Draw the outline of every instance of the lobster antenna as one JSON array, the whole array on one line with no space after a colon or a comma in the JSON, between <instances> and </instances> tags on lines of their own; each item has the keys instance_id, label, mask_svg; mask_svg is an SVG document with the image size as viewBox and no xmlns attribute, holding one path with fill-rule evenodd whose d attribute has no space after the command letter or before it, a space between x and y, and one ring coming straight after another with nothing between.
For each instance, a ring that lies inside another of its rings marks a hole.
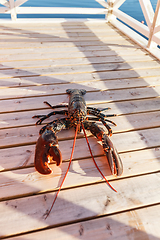
<instances>
[{"instance_id":1,"label":"lobster antenna","mask_svg":"<svg viewBox=\"0 0 160 240\"><path fill-rule=\"evenodd\" d=\"M49 211L46 213L46 216L45 218L46 220L49 215L52 209L57 198L60 191L65 180L67 175L70 168L71 163L74 151L76 139L78 130L78 124L77 124L74 138L72 150L69 163L67 170L64 177L58 190L56 194L52 204Z\"/></svg>"},{"instance_id":2,"label":"lobster antenna","mask_svg":"<svg viewBox=\"0 0 160 240\"><path fill-rule=\"evenodd\" d=\"M101 171L96 162L92 153L91 147L90 146L89 141L87 137L83 123L81 121L81 125L86 139L89 150L94 163L97 169L103 178L109 186L110 188L116 192L118 191L112 187L112 186L108 181L104 175Z\"/></svg>"}]
</instances>

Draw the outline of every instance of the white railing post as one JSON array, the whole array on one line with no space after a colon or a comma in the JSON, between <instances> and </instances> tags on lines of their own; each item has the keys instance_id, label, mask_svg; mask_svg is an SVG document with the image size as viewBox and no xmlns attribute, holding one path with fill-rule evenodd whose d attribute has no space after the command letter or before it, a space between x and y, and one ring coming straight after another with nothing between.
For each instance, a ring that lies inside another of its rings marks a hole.
<instances>
[{"instance_id":1,"label":"white railing post","mask_svg":"<svg viewBox=\"0 0 160 240\"><path fill-rule=\"evenodd\" d=\"M106 1L108 2L108 12L107 19L108 21L113 20L117 19L115 18L117 17L113 14L113 10L115 9L118 9L126 0L110 0Z\"/></svg>"},{"instance_id":2,"label":"white railing post","mask_svg":"<svg viewBox=\"0 0 160 240\"><path fill-rule=\"evenodd\" d=\"M105 14L105 18L107 21L108 9L108 3L104 0L94 0L97 2L104 7L105 7L107 13Z\"/></svg>"},{"instance_id":3,"label":"white railing post","mask_svg":"<svg viewBox=\"0 0 160 240\"><path fill-rule=\"evenodd\" d=\"M147 24L150 29L153 19L154 15L154 11L151 3L150 0L139 0L140 5L144 16Z\"/></svg>"},{"instance_id":4,"label":"white railing post","mask_svg":"<svg viewBox=\"0 0 160 240\"><path fill-rule=\"evenodd\" d=\"M113 8L115 0L109 0L107 1L108 3L108 14L106 15L106 19L108 22L112 19L113 21L113 18L117 18L113 15Z\"/></svg>"},{"instance_id":5,"label":"white railing post","mask_svg":"<svg viewBox=\"0 0 160 240\"><path fill-rule=\"evenodd\" d=\"M157 18L159 13L160 7L160 0L158 0L157 3L157 4L154 16L153 21L150 28L149 37L148 43L147 47L150 48L151 46L152 40L154 33L155 28L156 26Z\"/></svg>"},{"instance_id":6,"label":"white railing post","mask_svg":"<svg viewBox=\"0 0 160 240\"><path fill-rule=\"evenodd\" d=\"M15 6L15 4L14 0L9 0L10 7L11 15L11 19L14 21L16 21L17 17Z\"/></svg>"}]
</instances>

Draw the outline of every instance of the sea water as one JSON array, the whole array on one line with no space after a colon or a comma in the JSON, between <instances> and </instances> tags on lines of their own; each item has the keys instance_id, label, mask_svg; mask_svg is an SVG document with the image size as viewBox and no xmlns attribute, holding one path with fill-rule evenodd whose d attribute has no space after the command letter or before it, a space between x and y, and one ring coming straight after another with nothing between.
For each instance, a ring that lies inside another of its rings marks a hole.
<instances>
[{"instance_id":1,"label":"sea water","mask_svg":"<svg viewBox=\"0 0 160 240\"><path fill-rule=\"evenodd\" d=\"M67 0L29 0L22 5L22 6L31 7L77 7L92 8L103 8L100 4L93 0L83 0L79 1ZM145 21L139 2L139 0L126 0L119 9L136 19L141 22L143 20L145 24ZM79 15L73 14L26 14L20 15L22 14L18 14L18 18L22 18L20 17L27 18L73 18L99 18L104 19L106 15L93 15L77 14ZM152 4L154 11L156 7L157 0L151 0L151 4ZM10 18L10 14L0 14L0 18ZM1 3L0 6L2 6Z\"/></svg>"}]
</instances>

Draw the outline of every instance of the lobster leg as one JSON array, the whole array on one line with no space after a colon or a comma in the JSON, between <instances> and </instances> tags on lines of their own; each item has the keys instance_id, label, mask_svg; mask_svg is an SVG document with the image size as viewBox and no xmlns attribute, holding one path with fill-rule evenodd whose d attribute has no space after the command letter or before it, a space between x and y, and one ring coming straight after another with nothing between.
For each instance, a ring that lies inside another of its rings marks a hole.
<instances>
[{"instance_id":1,"label":"lobster leg","mask_svg":"<svg viewBox=\"0 0 160 240\"><path fill-rule=\"evenodd\" d=\"M35 156L34 164L37 171L42 174L50 174L52 171L50 167L49 168L49 164L52 160L55 161L57 166L61 165L62 159L61 153L58 147L58 140L56 134L58 132L62 130L63 129L69 129L71 126L71 124L67 118L64 118L60 120L56 120L44 127L40 130L40 134L41 134L38 140L36 145Z\"/></svg>"},{"instance_id":2,"label":"lobster leg","mask_svg":"<svg viewBox=\"0 0 160 240\"><path fill-rule=\"evenodd\" d=\"M100 110L100 109L92 107L88 107L86 108L92 110L96 111L101 112L105 110L110 110L112 108L108 108L108 107Z\"/></svg>"},{"instance_id":3,"label":"lobster leg","mask_svg":"<svg viewBox=\"0 0 160 240\"><path fill-rule=\"evenodd\" d=\"M107 124L105 120L99 118L91 117L87 117L87 120L97 121L101 121L105 127L106 127L108 131L108 135L111 136L112 136L112 131L111 127Z\"/></svg>"},{"instance_id":4,"label":"lobster leg","mask_svg":"<svg viewBox=\"0 0 160 240\"><path fill-rule=\"evenodd\" d=\"M112 142L103 129L104 128L99 127L95 122L90 122L86 121L82 124L84 124L85 129L90 130L90 131L96 138L102 142L104 152L106 156L107 157L111 172L114 175L119 176L121 175L123 171L123 167L122 162L119 155L118 155L117 151L113 145L113 143Z\"/></svg>"},{"instance_id":5,"label":"lobster leg","mask_svg":"<svg viewBox=\"0 0 160 240\"><path fill-rule=\"evenodd\" d=\"M87 117L87 120L97 121L101 121L106 128L107 128L109 136L112 136L112 130L110 126L106 123L106 121L111 123L116 126L116 124L114 122L107 119L102 116L98 116L96 117Z\"/></svg>"},{"instance_id":6,"label":"lobster leg","mask_svg":"<svg viewBox=\"0 0 160 240\"><path fill-rule=\"evenodd\" d=\"M53 115L61 114L62 115L67 115L68 117L68 111L66 110L63 110L59 111L55 111L48 113L50 114L44 115L36 115L31 118L40 118L36 123L36 125L40 125L43 121Z\"/></svg>"},{"instance_id":7,"label":"lobster leg","mask_svg":"<svg viewBox=\"0 0 160 240\"><path fill-rule=\"evenodd\" d=\"M106 115L101 113L104 109L100 110L96 108L88 107L87 108L87 114L91 114L97 117L95 118L89 117L86 119L96 121L101 121L106 128L107 128L109 136L112 136L112 130L108 124L107 125L106 121L111 123L116 126L116 124L112 121L106 118L107 117L117 116L114 114L110 115Z\"/></svg>"},{"instance_id":8,"label":"lobster leg","mask_svg":"<svg viewBox=\"0 0 160 240\"><path fill-rule=\"evenodd\" d=\"M97 111L93 110L95 111L88 109L87 110L87 114L91 114L99 118L100 121L101 119L111 123L116 126L116 124L112 121L105 118L108 117L117 116L115 114L109 115L102 114L102 113L98 111L98 108Z\"/></svg>"},{"instance_id":9,"label":"lobster leg","mask_svg":"<svg viewBox=\"0 0 160 240\"><path fill-rule=\"evenodd\" d=\"M68 104L62 105L58 105L52 106L49 102L45 101L43 102L49 106L49 107L53 109L57 108L68 107Z\"/></svg>"},{"instance_id":10,"label":"lobster leg","mask_svg":"<svg viewBox=\"0 0 160 240\"><path fill-rule=\"evenodd\" d=\"M107 114L107 115L102 113L102 111L108 110L112 108L105 108L100 110L100 109L95 108L91 107L87 107L87 111L90 111L90 113L96 116L99 115L97 116L108 117L118 116L115 114Z\"/></svg>"}]
</instances>

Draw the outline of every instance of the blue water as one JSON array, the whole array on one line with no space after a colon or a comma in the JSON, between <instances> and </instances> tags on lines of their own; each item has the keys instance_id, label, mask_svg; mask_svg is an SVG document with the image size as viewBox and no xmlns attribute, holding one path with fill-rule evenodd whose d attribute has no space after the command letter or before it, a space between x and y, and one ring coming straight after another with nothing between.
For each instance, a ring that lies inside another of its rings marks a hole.
<instances>
[{"instance_id":1,"label":"blue water","mask_svg":"<svg viewBox=\"0 0 160 240\"><path fill-rule=\"evenodd\" d=\"M141 21L145 21L144 22L146 25L145 17L144 19L143 13L140 6L139 1L140 0L127 0L127 1L123 3L123 4L119 9L126 13L130 16L136 19L141 22ZM156 7L157 1L157 0L150 0L151 3L154 10L154 12Z\"/></svg>"},{"instance_id":2,"label":"blue water","mask_svg":"<svg viewBox=\"0 0 160 240\"><path fill-rule=\"evenodd\" d=\"M33 7L78 7L95 8L102 7L100 4L93 0L83 0L79 1L63 0L36 0L28 0L27 2L22 5L22 6ZM139 2L139 0L126 0L120 8L122 11L133 17L139 21L145 21ZM19 13L18 18L24 17L22 18L43 18L41 17L48 18L53 18L51 17L62 18L66 17L69 18L99 18L103 19L106 17L103 15L83 15L85 14L80 15L76 15L72 14L73 15L51 14L26 14L20 15ZM0 14L0 18L10 18L10 15L6 14ZM151 0L152 5L155 10L157 0Z\"/></svg>"}]
</instances>

